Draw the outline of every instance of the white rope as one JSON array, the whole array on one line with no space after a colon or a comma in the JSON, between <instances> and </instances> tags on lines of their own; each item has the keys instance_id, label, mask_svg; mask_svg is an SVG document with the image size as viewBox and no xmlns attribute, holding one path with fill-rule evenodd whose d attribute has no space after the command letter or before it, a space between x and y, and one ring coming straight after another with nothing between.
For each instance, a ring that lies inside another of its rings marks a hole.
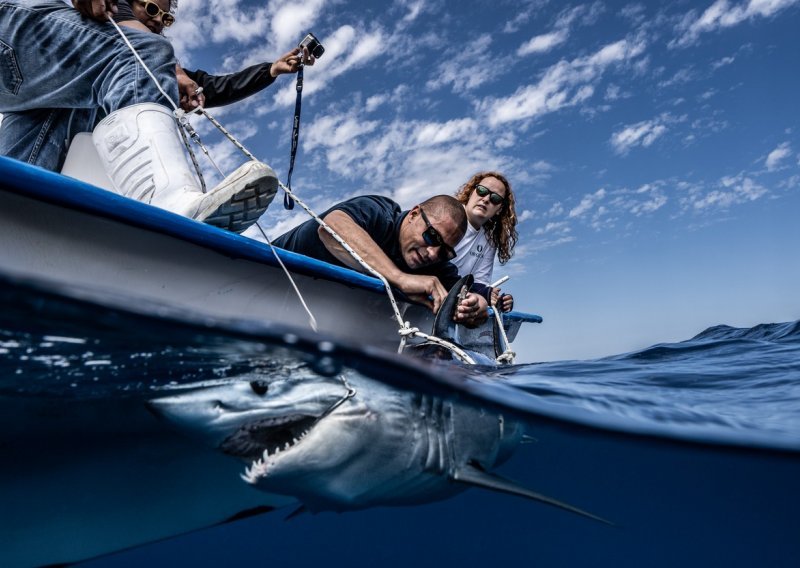
<instances>
[{"instance_id":1,"label":"white rope","mask_svg":"<svg viewBox=\"0 0 800 568\"><path fill-rule=\"evenodd\" d=\"M496 363L504 363L513 364L516 356L516 353L510 349L510 345L505 330L499 308L493 303L493 311L501 336L503 343L505 349L503 353L496 358ZM490 286L496 288L508 280L510 276L504 276Z\"/></svg>"},{"instance_id":2,"label":"white rope","mask_svg":"<svg viewBox=\"0 0 800 568\"><path fill-rule=\"evenodd\" d=\"M309 317L309 324L313 331L318 332L318 328L317 321L307 304L304 298L290 273L275 249L272 243L257 220L256 225L269 246L271 247L273 254L290 282L304 309Z\"/></svg>"}]
</instances>

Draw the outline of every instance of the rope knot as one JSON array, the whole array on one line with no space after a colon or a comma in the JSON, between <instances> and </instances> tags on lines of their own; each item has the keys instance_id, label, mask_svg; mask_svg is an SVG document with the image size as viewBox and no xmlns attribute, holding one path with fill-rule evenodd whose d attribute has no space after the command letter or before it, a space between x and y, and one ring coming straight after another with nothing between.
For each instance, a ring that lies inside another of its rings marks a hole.
<instances>
[{"instance_id":1,"label":"rope knot","mask_svg":"<svg viewBox=\"0 0 800 568\"><path fill-rule=\"evenodd\" d=\"M506 363L513 364L516 356L516 353L508 349L496 358L496 363Z\"/></svg>"},{"instance_id":2,"label":"rope knot","mask_svg":"<svg viewBox=\"0 0 800 568\"><path fill-rule=\"evenodd\" d=\"M398 333L403 337L413 336L420 332L419 328L415 327L410 327L407 322L405 326L398 329Z\"/></svg>"}]
</instances>

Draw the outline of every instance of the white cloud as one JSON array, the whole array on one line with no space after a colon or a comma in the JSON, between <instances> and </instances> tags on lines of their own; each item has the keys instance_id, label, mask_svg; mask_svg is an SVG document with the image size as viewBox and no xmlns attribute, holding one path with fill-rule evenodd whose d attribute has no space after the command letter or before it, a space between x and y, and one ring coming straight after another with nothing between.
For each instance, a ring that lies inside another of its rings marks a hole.
<instances>
[{"instance_id":1,"label":"white cloud","mask_svg":"<svg viewBox=\"0 0 800 568\"><path fill-rule=\"evenodd\" d=\"M367 64L372 58L379 54L385 43L384 31L380 30L369 31L345 25L340 27L327 37L324 44L326 50L324 56L317 61L312 69L308 71L303 89L303 96L305 97L323 89L333 80L351 70ZM273 96L274 106L279 107L289 107L294 105L296 97L295 81L287 81ZM263 109L263 113L271 109ZM312 75L314 80L309 80Z\"/></svg>"},{"instance_id":2,"label":"white cloud","mask_svg":"<svg viewBox=\"0 0 800 568\"><path fill-rule=\"evenodd\" d=\"M669 42L669 47L685 47L694 45L702 34L732 27L746 21L758 18L770 17L791 6L797 4L799 0L748 0L741 2L732 3L728 0L717 0L698 16L696 11L692 10L685 16L677 28L678 36Z\"/></svg>"},{"instance_id":3,"label":"white cloud","mask_svg":"<svg viewBox=\"0 0 800 568\"><path fill-rule=\"evenodd\" d=\"M566 42L570 36L572 27L575 23L586 25L593 24L603 9L602 3L596 2L591 5L582 5L562 11L558 16L552 31L534 37L520 46L517 51L518 57L536 53L545 53Z\"/></svg>"},{"instance_id":4,"label":"white cloud","mask_svg":"<svg viewBox=\"0 0 800 568\"><path fill-rule=\"evenodd\" d=\"M558 217L564 213L564 206L559 202L557 202L552 205L550 209L546 214L547 217Z\"/></svg>"},{"instance_id":5,"label":"white cloud","mask_svg":"<svg viewBox=\"0 0 800 568\"><path fill-rule=\"evenodd\" d=\"M477 130L478 124L474 119L467 118L453 120L443 123L429 123L421 125L414 136L416 143L420 146L428 146L460 139L467 136L474 135Z\"/></svg>"},{"instance_id":6,"label":"white cloud","mask_svg":"<svg viewBox=\"0 0 800 568\"><path fill-rule=\"evenodd\" d=\"M210 9L208 0L180 0L175 23L166 33L175 48L179 61L190 66L196 50L204 49L212 45L222 46L227 54L236 48L258 45L254 48L248 49L246 55L238 54L228 58L227 65L238 68L253 63L272 59L294 47L322 16L328 0L307 0L301 3L284 0L273 0L255 5L244 0L220 0L213 3Z\"/></svg>"},{"instance_id":7,"label":"white cloud","mask_svg":"<svg viewBox=\"0 0 800 568\"><path fill-rule=\"evenodd\" d=\"M606 197L606 190L601 188L592 194L588 194L583 197L580 203L569 212L568 217L571 218L579 218L584 216L585 214L593 209L596 203Z\"/></svg>"},{"instance_id":8,"label":"white cloud","mask_svg":"<svg viewBox=\"0 0 800 568\"><path fill-rule=\"evenodd\" d=\"M590 56L581 57L568 61L563 60L547 69L538 83L521 87L513 95L502 98L486 98L479 105L479 111L484 112L490 125L495 126L504 123L532 118L578 104L589 98L593 92L595 83L609 66L629 62L645 50L645 41L639 38L631 40L627 39L608 44Z\"/></svg>"},{"instance_id":9,"label":"white cloud","mask_svg":"<svg viewBox=\"0 0 800 568\"><path fill-rule=\"evenodd\" d=\"M724 66L732 64L735 60L735 56L726 56L716 61L712 62L712 70L716 70Z\"/></svg>"},{"instance_id":10,"label":"white cloud","mask_svg":"<svg viewBox=\"0 0 800 568\"><path fill-rule=\"evenodd\" d=\"M612 134L610 142L615 152L622 155L626 154L633 148L637 146L648 147L657 139L663 135L667 130L667 123L672 120L671 115L665 113L658 117L626 126L622 129Z\"/></svg>"},{"instance_id":11,"label":"white cloud","mask_svg":"<svg viewBox=\"0 0 800 568\"><path fill-rule=\"evenodd\" d=\"M692 186L687 197L681 200L683 207L698 211L717 209L727 209L734 205L755 201L768 193L767 189L743 173L736 176L727 176L722 178L713 190L708 191L702 186Z\"/></svg>"},{"instance_id":12,"label":"white cloud","mask_svg":"<svg viewBox=\"0 0 800 568\"><path fill-rule=\"evenodd\" d=\"M500 71L502 67L498 65L489 51L492 40L491 34L481 34L458 46L458 51L454 52L440 62L436 71L433 75L434 78L427 82L426 87L432 91L449 85L456 92L463 92L472 90L492 80ZM480 68L479 72L473 71Z\"/></svg>"},{"instance_id":13,"label":"white cloud","mask_svg":"<svg viewBox=\"0 0 800 568\"><path fill-rule=\"evenodd\" d=\"M270 2L268 10L270 14L271 37L275 46L294 46L311 29L323 10L327 0L312 0L282 2L275 0Z\"/></svg>"},{"instance_id":14,"label":"white cloud","mask_svg":"<svg viewBox=\"0 0 800 568\"><path fill-rule=\"evenodd\" d=\"M405 24L415 21L422 12L426 4L425 0L402 0L399 2L407 11L407 12L401 21Z\"/></svg>"},{"instance_id":15,"label":"white cloud","mask_svg":"<svg viewBox=\"0 0 800 568\"><path fill-rule=\"evenodd\" d=\"M674 85L679 85L690 82L696 78L696 74L692 67L690 66L678 70L671 78L659 82L657 87L662 88L670 87Z\"/></svg>"},{"instance_id":16,"label":"white cloud","mask_svg":"<svg viewBox=\"0 0 800 568\"><path fill-rule=\"evenodd\" d=\"M560 29L548 33L539 35L534 37L530 40L520 46L517 51L517 56L523 56L535 53L543 53L548 51L565 42L569 36L569 31L566 29Z\"/></svg>"},{"instance_id":17,"label":"white cloud","mask_svg":"<svg viewBox=\"0 0 800 568\"><path fill-rule=\"evenodd\" d=\"M361 182L365 187L351 187L355 193L387 193L404 207L411 206L423 199L439 193L452 194L476 171L491 169L503 171L513 180L522 178L528 170L532 176L540 175L541 164L531 166L510 160L501 149L496 147L491 134L481 132L476 121L468 118L442 122L398 119L383 121L365 121L358 105L342 104L351 110L342 113L330 112L320 116L309 125L304 138L304 151L326 162L327 170L336 175Z\"/></svg>"},{"instance_id":18,"label":"white cloud","mask_svg":"<svg viewBox=\"0 0 800 568\"><path fill-rule=\"evenodd\" d=\"M619 192L621 195L615 198L612 204L615 208L626 211L638 217L647 214L652 213L662 208L669 200L662 190L665 182L659 181L654 182L646 183L633 191L623 190Z\"/></svg>"},{"instance_id":19,"label":"white cloud","mask_svg":"<svg viewBox=\"0 0 800 568\"><path fill-rule=\"evenodd\" d=\"M777 170L783 160L791 155L792 151L788 142L784 142L769 153L765 161L765 165L769 171Z\"/></svg>"},{"instance_id":20,"label":"white cloud","mask_svg":"<svg viewBox=\"0 0 800 568\"><path fill-rule=\"evenodd\" d=\"M540 227L535 230L534 233L535 236L540 236L548 234L554 234L563 235L567 234L572 231L567 222L562 221L560 222L551 222L547 223L544 227Z\"/></svg>"},{"instance_id":21,"label":"white cloud","mask_svg":"<svg viewBox=\"0 0 800 568\"><path fill-rule=\"evenodd\" d=\"M515 6L514 18L506 22L503 28L503 33L515 33L522 27L529 22L536 12L546 5L547 5L549 0L529 0L525 1L518 1Z\"/></svg>"}]
</instances>

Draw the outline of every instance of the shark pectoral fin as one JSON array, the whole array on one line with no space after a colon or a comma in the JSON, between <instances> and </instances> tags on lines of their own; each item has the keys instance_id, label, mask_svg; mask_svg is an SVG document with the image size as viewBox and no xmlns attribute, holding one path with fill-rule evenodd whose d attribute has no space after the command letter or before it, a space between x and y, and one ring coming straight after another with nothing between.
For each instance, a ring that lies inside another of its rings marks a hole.
<instances>
[{"instance_id":1,"label":"shark pectoral fin","mask_svg":"<svg viewBox=\"0 0 800 568\"><path fill-rule=\"evenodd\" d=\"M509 480L495 474L485 471L476 464L469 464L456 470L451 479L457 482L490 490L518 496L541 502L613 526L614 523L573 506L529 490Z\"/></svg>"},{"instance_id":2,"label":"shark pectoral fin","mask_svg":"<svg viewBox=\"0 0 800 568\"><path fill-rule=\"evenodd\" d=\"M305 505L301 505L291 513L285 517L284 521L288 521L295 518L300 515L307 512Z\"/></svg>"},{"instance_id":3,"label":"shark pectoral fin","mask_svg":"<svg viewBox=\"0 0 800 568\"><path fill-rule=\"evenodd\" d=\"M216 524L218 525L222 525L244 519L267 513L274 511L277 507L266 505L263 505L243 510L236 513L230 517Z\"/></svg>"}]
</instances>

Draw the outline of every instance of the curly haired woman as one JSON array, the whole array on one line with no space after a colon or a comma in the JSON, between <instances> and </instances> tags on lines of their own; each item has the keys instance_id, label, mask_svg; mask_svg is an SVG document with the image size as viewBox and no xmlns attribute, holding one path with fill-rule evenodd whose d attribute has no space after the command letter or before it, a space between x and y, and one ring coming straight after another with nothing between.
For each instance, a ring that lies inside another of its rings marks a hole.
<instances>
[{"instance_id":1,"label":"curly haired woman","mask_svg":"<svg viewBox=\"0 0 800 568\"><path fill-rule=\"evenodd\" d=\"M455 248L457 256L452 262L459 268L459 274L473 274L476 282L488 285L492 282L492 276L495 253L497 254L500 264L504 264L511 258L518 236L516 229L517 217L515 211L515 199L509 182L501 173L493 171L475 173L459 190L455 196L465 207L468 219L467 233ZM502 311L510 311L513 307L513 298L509 293L499 297L499 288L492 293L492 300L498 299L498 305Z\"/></svg>"}]
</instances>

